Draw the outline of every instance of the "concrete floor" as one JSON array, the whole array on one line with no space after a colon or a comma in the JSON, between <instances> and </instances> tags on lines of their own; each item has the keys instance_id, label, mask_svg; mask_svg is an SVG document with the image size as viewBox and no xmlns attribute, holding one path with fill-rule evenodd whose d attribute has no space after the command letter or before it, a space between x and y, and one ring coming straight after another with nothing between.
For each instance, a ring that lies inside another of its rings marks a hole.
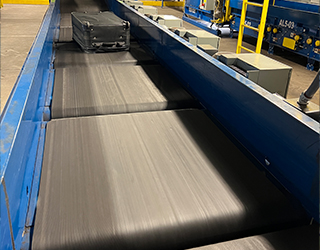
<instances>
[{"instance_id":1,"label":"concrete floor","mask_svg":"<svg viewBox=\"0 0 320 250\"><path fill-rule=\"evenodd\" d=\"M38 5L4 4L4 7L0 9L1 21L1 69L0 67L1 75L1 96L0 107L2 111L14 85L19 74L33 42L37 34L45 13L48 7L47 5Z\"/></svg>"},{"instance_id":2,"label":"concrete floor","mask_svg":"<svg viewBox=\"0 0 320 250\"><path fill-rule=\"evenodd\" d=\"M1 102L0 106L2 110L7 100L14 85L35 37L37 33L48 6L44 5L23 5L5 4L0 11L1 19ZM306 58L277 49L275 55L268 55L272 58L290 66L293 67L293 71L288 93L288 98L298 98L301 92L307 88L315 77L316 73L306 70L305 66L306 62ZM223 37L221 42L219 51L235 52L237 40L236 38ZM158 7L159 14L171 14L181 18L183 13L181 8L172 8L166 7L162 8ZM319 90L314 97L313 102L319 105ZM198 28L184 21L184 27L191 29ZM254 46L249 43L244 43L244 46L251 48ZM262 53L267 55L267 49L263 49ZM252 43L252 39L248 38L247 41Z\"/></svg>"}]
</instances>

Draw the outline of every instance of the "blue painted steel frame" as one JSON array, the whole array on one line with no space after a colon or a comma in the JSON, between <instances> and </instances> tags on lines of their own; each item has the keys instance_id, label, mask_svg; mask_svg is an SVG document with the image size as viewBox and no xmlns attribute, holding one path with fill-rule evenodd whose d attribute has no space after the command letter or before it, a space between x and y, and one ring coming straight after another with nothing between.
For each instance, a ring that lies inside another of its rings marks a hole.
<instances>
[{"instance_id":1,"label":"blue painted steel frame","mask_svg":"<svg viewBox=\"0 0 320 250\"><path fill-rule=\"evenodd\" d=\"M268 14L266 22L266 26L279 29L277 33L270 32L266 32L264 40L270 44L269 53L272 53L273 46L277 46L308 58L308 63L307 68L313 70L313 63L316 61L320 61L320 47L315 46L315 41L320 39L320 6L308 4L287 1L277 0L274 5L269 5ZM239 30L242 5L242 0L230 0L231 14L235 17L229 26L235 30ZM261 8L253 6L248 6L246 21L251 23L250 25L254 27L259 27ZM293 38L291 34L297 34L301 37L298 43L298 47L295 51L282 46L284 37ZM249 29L245 29L244 33L256 38L258 33ZM286 21L294 24L293 27L284 27L285 25L281 25L280 21L284 22ZM306 42L308 38L312 38L312 44L307 44Z\"/></svg>"},{"instance_id":2,"label":"blue painted steel frame","mask_svg":"<svg viewBox=\"0 0 320 250\"><path fill-rule=\"evenodd\" d=\"M220 29L217 29L209 28L208 25L204 25L203 21L199 20L195 20L188 17L184 15L183 16L182 20L189 22L189 23L194 25L202 29L215 35L221 35L221 31L218 30Z\"/></svg>"},{"instance_id":3,"label":"blue painted steel frame","mask_svg":"<svg viewBox=\"0 0 320 250\"><path fill-rule=\"evenodd\" d=\"M1 179L0 192L0 249L20 249L24 247L28 248L28 228L32 223L32 217L34 213L37 194L37 178L39 178L39 168L41 168L42 156L42 152L44 145L45 126L48 115L48 106L46 100L46 96L49 77L53 73L50 71L52 55L53 36L57 29L59 8L55 8L54 3L51 3L48 9L37 36L34 42L13 90L0 118L0 134L1 138L0 153L1 160L0 175Z\"/></svg>"},{"instance_id":4,"label":"blue painted steel frame","mask_svg":"<svg viewBox=\"0 0 320 250\"><path fill-rule=\"evenodd\" d=\"M299 199L310 215L319 221L319 123L313 120L282 100L266 91L251 81L230 69L226 66L198 49L192 45L131 8L115 0L107 0L108 4L115 13L122 18L130 21L132 34L145 46L169 69L180 78L185 87L202 103L219 123L225 128L274 176L278 179L283 186Z\"/></svg>"},{"instance_id":5,"label":"blue painted steel frame","mask_svg":"<svg viewBox=\"0 0 320 250\"><path fill-rule=\"evenodd\" d=\"M304 11L308 11L316 13L320 13L320 6L318 5L297 2L293 1L281 0L275 0L275 4L273 5L277 6L284 7L292 9Z\"/></svg>"},{"instance_id":6,"label":"blue painted steel frame","mask_svg":"<svg viewBox=\"0 0 320 250\"><path fill-rule=\"evenodd\" d=\"M198 27L216 35L220 35L221 32L217 29L212 29L203 23L201 22L204 21L210 23L214 19L213 16L213 10L209 11L208 10L200 9L199 7L202 2L201 0L185 0L185 2L183 20L188 22ZM189 17L189 16L193 16L191 17L197 18L197 20L195 20Z\"/></svg>"},{"instance_id":7,"label":"blue painted steel frame","mask_svg":"<svg viewBox=\"0 0 320 250\"><path fill-rule=\"evenodd\" d=\"M192 16L201 20L208 21L206 22L211 22L212 19L213 21L213 11L209 11L198 8L200 7L195 7L186 3L184 7L184 14L187 15L185 14ZM200 5L200 2L199 3Z\"/></svg>"}]
</instances>

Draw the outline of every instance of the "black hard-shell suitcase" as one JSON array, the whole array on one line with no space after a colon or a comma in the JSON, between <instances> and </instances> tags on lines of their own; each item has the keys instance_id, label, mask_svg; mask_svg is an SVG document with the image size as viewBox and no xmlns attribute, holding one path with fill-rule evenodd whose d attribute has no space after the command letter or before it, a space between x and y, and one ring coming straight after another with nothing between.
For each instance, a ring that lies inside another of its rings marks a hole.
<instances>
[{"instance_id":1,"label":"black hard-shell suitcase","mask_svg":"<svg viewBox=\"0 0 320 250\"><path fill-rule=\"evenodd\" d=\"M130 23L117 17L114 13L107 11L106 12L94 13L85 13L73 12L71 13L72 19L73 35L73 39L81 46L84 51L89 52L95 52L100 50L104 51L123 50L128 50L130 46Z\"/></svg>"}]
</instances>

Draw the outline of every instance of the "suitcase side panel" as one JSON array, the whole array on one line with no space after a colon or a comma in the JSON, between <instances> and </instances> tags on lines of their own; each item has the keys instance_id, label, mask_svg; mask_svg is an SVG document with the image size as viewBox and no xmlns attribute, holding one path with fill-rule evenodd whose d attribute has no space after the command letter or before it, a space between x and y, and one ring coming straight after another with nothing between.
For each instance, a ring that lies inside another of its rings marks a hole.
<instances>
[{"instance_id":1,"label":"suitcase side panel","mask_svg":"<svg viewBox=\"0 0 320 250\"><path fill-rule=\"evenodd\" d=\"M93 27L93 30L90 35L91 35L92 41L97 44L102 44L105 46L109 46L114 45L119 48L119 47L123 47L124 49L129 48L130 44L130 24L127 22L123 21L122 25L120 26L111 26L113 25L103 26Z\"/></svg>"},{"instance_id":2,"label":"suitcase side panel","mask_svg":"<svg viewBox=\"0 0 320 250\"><path fill-rule=\"evenodd\" d=\"M88 49L92 47L92 42L90 32L90 26L88 26L88 21L79 19L77 15L76 14L78 13L71 13L72 18L73 38L83 49Z\"/></svg>"},{"instance_id":3,"label":"suitcase side panel","mask_svg":"<svg viewBox=\"0 0 320 250\"><path fill-rule=\"evenodd\" d=\"M73 38L85 51L92 50L125 50L129 49L130 45L130 23L121 19L115 15L111 12L93 13L92 14L86 13L72 13Z\"/></svg>"}]
</instances>

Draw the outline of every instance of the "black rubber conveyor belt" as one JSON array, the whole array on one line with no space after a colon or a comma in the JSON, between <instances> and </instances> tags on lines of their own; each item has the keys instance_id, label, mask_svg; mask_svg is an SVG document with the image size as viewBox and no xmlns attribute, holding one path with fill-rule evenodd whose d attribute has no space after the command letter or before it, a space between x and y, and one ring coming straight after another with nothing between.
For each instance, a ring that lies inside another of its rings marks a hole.
<instances>
[{"instance_id":1,"label":"black rubber conveyor belt","mask_svg":"<svg viewBox=\"0 0 320 250\"><path fill-rule=\"evenodd\" d=\"M95 12L104 11L108 10L108 8L105 1L101 0L60 0L60 13L64 13L79 12Z\"/></svg>"},{"instance_id":2,"label":"black rubber conveyor belt","mask_svg":"<svg viewBox=\"0 0 320 250\"><path fill-rule=\"evenodd\" d=\"M58 41L61 42L69 42L73 40L72 37L72 22L70 13L61 13L60 16L60 25L59 36Z\"/></svg>"},{"instance_id":3,"label":"black rubber conveyor belt","mask_svg":"<svg viewBox=\"0 0 320 250\"><path fill-rule=\"evenodd\" d=\"M75 42L67 43L56 43L56 55L54 63L54 68L81 67L86 67L99 65L122 64L129 64L133 65L142 64L155 64L156 62L143 50L140 47L137 42L132 41L130 47L130 51L125 51L105 53L84 53L80 48Z\"/></svg>"},{"instance_id":4,"label":"black rubber conveyor belt","mask_svg":"<svg viewBox=\"0 0 320 250\"><path fill-rule=\"evenodd\" d=\"M58 43L56 46L56 56L54 64L55 70L55 77L52 107L52 118L74 117L81 116L135 112L141 112L170 109L193 108L201 108L198 102L182 88L177 78L151 58L135 41L132 41L130 51L124 51L108 53L97 53L91 54L83 52L76 43Z\"/></svg>"},{"instance_id":5,"label":"black rubber conveyor belt","mask_svg":"<svg viewBox=\"0 0 320 250\"><path fill-rule=\"evenodd\" d=\"M79 67L56 69L52 107L52 117L55 118L121 113L159 110L194 107L201 107L179 84L177 79L160 65L144 65L140 66L126 65L101 65L92 67Z\"/></svg>"},{"instance_id":6,"label":"black rubber conveyor belt","mask_svg":"<svg viewBox=\"0 0 320 250\"><path fill-rule=\"evenodd\" d=\"M230 142L202 111L187 110L185 111L163 111L53 120L48 123L39 197L32 244L33 249L180 249L189 248L218 241L240 237L253 230L257 232L265 229L272 230L283 224L297 222L299 217L281 192Z\"/></svg>"},{"instance_id":7,"label":"black rubber conveyor belt","mask_svg":"<svg viewBox=\"0 0 320 250\"><path fill-rule=\"evenodd\" d=\"M192 250L305 250L319 250L319 226L315 225L310 226L305 226L271 233L244 238L221 243L206 246L197 248L193 248Z\"/></svg>"}]
</instances>

